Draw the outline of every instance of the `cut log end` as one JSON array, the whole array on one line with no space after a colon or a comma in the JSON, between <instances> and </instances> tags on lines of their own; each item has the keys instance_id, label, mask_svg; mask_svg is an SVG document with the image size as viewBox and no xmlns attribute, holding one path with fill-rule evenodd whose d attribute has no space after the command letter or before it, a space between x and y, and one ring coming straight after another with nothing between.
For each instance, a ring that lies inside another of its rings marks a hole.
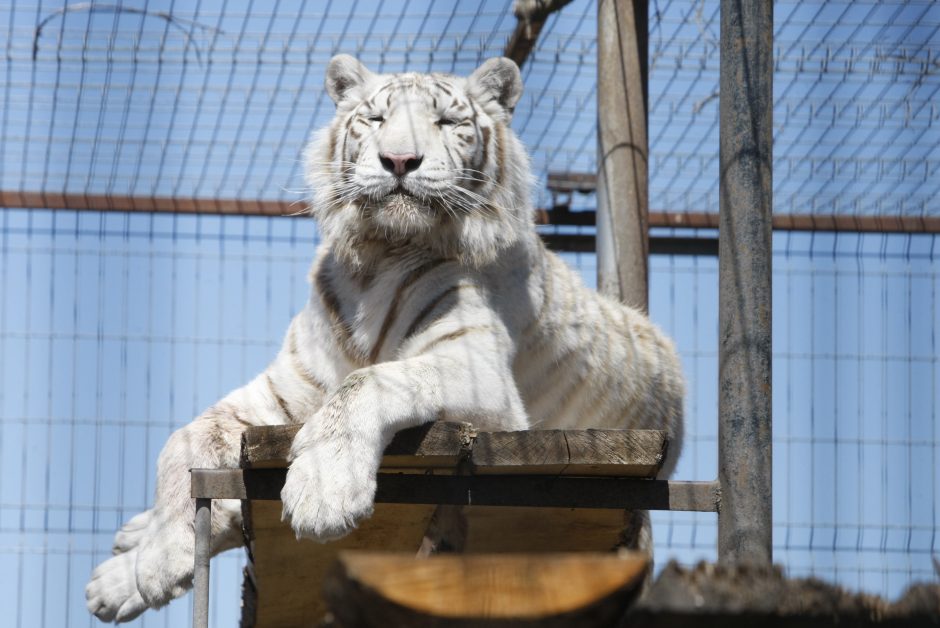
<instances>
[{"instance_id":1,"label":"cut log end","mask_svg":"<svg viewBox=\"0 0 940 628\"><path fill-rule=\"evenodd\" d=\"M325 593L329 608L344 628L380 626L496 625L545 626L606 625L621 616L638 593L649 568L648 556L638 553L606 554L481 555L436 556L423 560L399 554L360 553L342 553L326 581Z\"/></svg>"}]
</instances>

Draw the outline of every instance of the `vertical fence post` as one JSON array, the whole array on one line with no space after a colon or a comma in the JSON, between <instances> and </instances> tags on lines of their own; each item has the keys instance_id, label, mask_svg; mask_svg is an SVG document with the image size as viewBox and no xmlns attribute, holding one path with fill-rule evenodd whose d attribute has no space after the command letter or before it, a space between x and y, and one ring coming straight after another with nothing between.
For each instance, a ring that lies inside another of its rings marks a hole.
<instances>
[{"instance_id":1,"label":"vertical fence post","mask_svg":"<svg viewBox=\"0 0 940 628\"><path fill-rule=\"evenodd\" d=\"M208 628L210 561L211 529L211 499L203 498L196 498L195 527L194 576L193 628Z\"/></svg>"},{"instance_id":2,"label":"vertical fence post","mask_svg":"<svg viewBox=\"0 0 940 628\"><path fill-rule=\"evenodd\" d=\"M598 154L596 247L598 268L598 291L620 298L623 302L646 311L648 307L648 169L647 110L648 0L598 0L598 81L597 100Z\"/></svg>"},{"instance_id":3,"label":"vertical fence post","mask_svg":"<svg viewBox=\"0 0 940 628\"><path fill-rule=\"evenodd\" d=\"M719 560L726 563L768 564L772 562L771 433L771 328L772 144L773 0L721 0L720 87L719 356L719 480L722 492L718 536Z\"/></svg>"}]
</instances>

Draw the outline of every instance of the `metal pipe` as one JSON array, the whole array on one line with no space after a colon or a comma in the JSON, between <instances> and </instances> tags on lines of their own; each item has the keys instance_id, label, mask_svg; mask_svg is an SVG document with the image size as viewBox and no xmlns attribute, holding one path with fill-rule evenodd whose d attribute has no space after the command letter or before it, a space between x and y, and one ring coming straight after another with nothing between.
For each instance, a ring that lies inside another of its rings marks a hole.
<instances>
[{"instance_id":1,"label":"metal pipe","mask_svg":"<svg viewBox=\"0 0 940 628\"><path fill-rule=\"evenodd\" d=\"M0 189L0 208L91 211L256 216L307 216L297 213L297 203L270 199L252 199L103 195L53 192L43 193ZM805 231L896 233L940 233L940 216L884 214L876 215L807 213L791 214L776 213L773 218L774 230ZM683 211L649 211L648 227L718 228L718 214L713 212L692 212ZM541 224L580 225L595 225L596 216L594 211L568 212L557 208L537 209L536 219ZM568 173L572 177L586 178L576 189L585 193L596 190L596 174Z\"/></svg>"},{"instance_id":2,"label":"metal pipe","mask_svg":"<svg viewBox=\"0 0 940 628\"><path fill-rule=\"evenodd\" d=\"M211 498L196 498L195 525L194 591L193 616L193 628L208 628L209 608L210 555L211 535Z\"/></svg>"},{"instance_id":3,"label":"metal pipe","mask_svg":"<svg viewBox=\"0 0 940 628\"><path fill-rule=\"evenodd\" d=\"M625 303L646 311L648 306L648 154L646 94L647 88L647 0L600 0L598 6L598 80L597 99L598 121L597 239L598 290L606 294L619 297Z\"/></svg>"},{"instance_id":4,"label":"metal pipe","mask_svg":"<svg viewBox=\"0 0 940 628\"><path fill-rule=\"evenodd\" d=\"M720 86L719 353L719 481L721 488L718 543L719 561L731 564L768 564L772 562L771 349L772 145L773 0L721 0Z\"/></svg>"}]
</instances>

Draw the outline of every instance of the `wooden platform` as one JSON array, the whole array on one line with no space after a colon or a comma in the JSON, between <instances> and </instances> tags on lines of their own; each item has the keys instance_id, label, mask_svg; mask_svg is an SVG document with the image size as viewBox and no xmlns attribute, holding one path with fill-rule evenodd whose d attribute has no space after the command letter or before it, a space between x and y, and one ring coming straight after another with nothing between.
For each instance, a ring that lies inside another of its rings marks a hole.
<instances>
[{"instance_id":1,"label":"wooden platform","mask_svg":"<svg viewBox=\"0 0 940 628\"><path fill-rule=\"evenodd\" d=\"M380 478L391 480L403 474L422 480L440 476L472 476L480 481L502 483L510 493L505 502L513 504L514 479L542 475L546 481L594 477L603 483L621 478L653 478L664 460L668 443L663 432L647 430L621 430L478 432L469 424L439 422L400 432L385 451ZM373 517L346 538L330 544L296 540L289 526L280 521L281 502L256 499L242 500L249 557L244 590L243 628L317 626L326 609L321 592L327 572L341 551L355 549L405 552L412 556L419 548L436 506L427 498L424 503L377 503ZM515 553L608 552L617 546L624 523L622 510L611 509L607 508L542 508L470 505L462 508L466 523L462 551L472 554ZM283 470L297 426L248 428L242 442L242 467L248 469ZM409 482L391 483L381 481L379 490L404 492L384 501L408 501Z\"/></svg>"}]
</instances>

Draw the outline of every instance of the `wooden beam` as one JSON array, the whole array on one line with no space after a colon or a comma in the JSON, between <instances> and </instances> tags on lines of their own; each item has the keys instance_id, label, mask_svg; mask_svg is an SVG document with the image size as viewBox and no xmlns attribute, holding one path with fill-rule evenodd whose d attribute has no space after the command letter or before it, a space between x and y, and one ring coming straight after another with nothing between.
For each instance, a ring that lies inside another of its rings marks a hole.
<instances>
[{"instance_id":1,"label":"wooden beam","mask_svg":"<svg viewBox=\"0 0 940 628\"><path fill-rule=\"evenodd\" d=\"M515 13L517 20L516 26L504 49L504 56L510 58L521 68L536 45L538 37L549 15L570 3L573 0L525 0L520 2L516 2Z\"/></svg>"},{"instance_id":2,"label":"wooden beam","mask_svg":"<svg viewBox=\"0 0 940 628\"><path fill-rule=\"evenodd\" d=\"M650 567L648 555L633 553L609 554L503 555L437 556L422 560L400 555L346 552L340 555L337 565L327 578L324 590L332 613L345 628L443 626L540 626L553 627L614 625L639 593L642 582Z\"/></svg>"},{"instance_id":3,"label":"wooden beam","mask_svg":"<svg viewBox=\"0 0 940 628\"><path fill-rule=\"evenodd\" d=\"M597 4L597 207L597 291L643 311L648 311L649 220L648 132L647 115L648 0L600 0Z\"/></svg>"}]
</instances>

